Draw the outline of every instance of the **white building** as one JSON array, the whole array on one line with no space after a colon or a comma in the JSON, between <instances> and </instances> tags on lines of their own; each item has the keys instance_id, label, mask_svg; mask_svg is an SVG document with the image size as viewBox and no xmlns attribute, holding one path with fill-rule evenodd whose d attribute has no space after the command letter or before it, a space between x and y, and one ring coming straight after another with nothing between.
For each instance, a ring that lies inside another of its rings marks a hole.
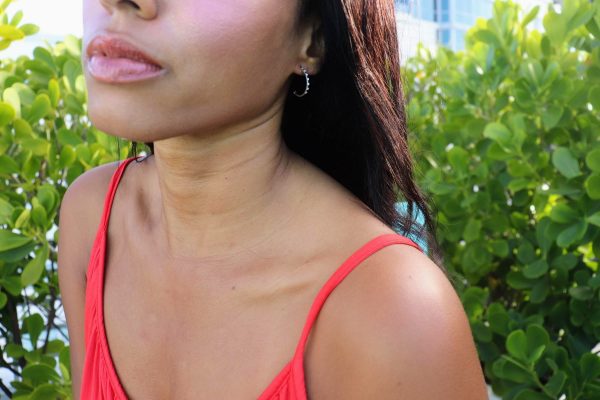
<instances>
[{"instance_id":1,"label":"white building","mask_svg":"<svg viewBox=\"0 0 600 400\"><path fill-rule=\"evenodd\" d=\"M440 45L445 46L456 51L464 49L464 37L467 30L473 26L478 17L489 18L492 14L494 0L395 0L399 38L399 43L403 59L412 56L416 49L416 43L421 42L428 48L433 49ZM542 18L546 11L548 5L554 3L560 3L560 0L517 0L526 13L538 4L541 8L538 14L538 18L531 23L530 27L543 31Z\"/></svg>"}]
</instances>

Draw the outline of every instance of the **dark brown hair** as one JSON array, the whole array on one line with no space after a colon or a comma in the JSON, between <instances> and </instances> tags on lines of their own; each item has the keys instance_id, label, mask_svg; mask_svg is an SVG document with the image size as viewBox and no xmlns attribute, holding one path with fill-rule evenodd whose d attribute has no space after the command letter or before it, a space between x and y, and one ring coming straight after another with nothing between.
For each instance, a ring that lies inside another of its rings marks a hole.
<instances>
[{"instance_id":1,"label":"dark brown hair","mask_svg":"<svg viewBox=\"0 0 600 400\"><path fill-rule=\"evenodd\" d=\"M436 227L429 201L416 184L413 174L413 162L409 149L404 98L400 73L400 62L394 4L393 0L299 0L298 25L310 17L316 17L321 22L319 32L324 43L325 57L320 72L311 77L310 94L299 99L290 93L286 101L281 130L285 143L289 148L320 168L346 187L372 210L382 221L402 234L424 238L427 243L429 256L449 278L435 237ZM397 212L396 202L406 201L406 213ZM296 77L292 83L301 90L304 84L304 77ZM425 224L418 224L415 207L422 213ZM152 153L154 144L146 143Z\"/></svg>"}]
</instances>

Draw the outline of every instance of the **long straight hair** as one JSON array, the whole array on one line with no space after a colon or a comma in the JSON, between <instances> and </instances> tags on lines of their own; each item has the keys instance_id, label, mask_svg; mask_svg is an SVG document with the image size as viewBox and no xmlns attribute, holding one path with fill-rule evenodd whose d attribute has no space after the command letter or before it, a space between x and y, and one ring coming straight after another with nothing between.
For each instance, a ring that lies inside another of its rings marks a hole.
<instances>
[{"instance_id":1,"label":"long straight hair","mask_svg":"<svg viewBox=\"0 0 600 400\"><path fill-rule=\"evenodd\" d=\"M323 170L347 188L366 205L386 224L402 234L424 238L427 244L429 257L449 278L436 237L436 224L430 202L415 182L412 156L409 149L405 107L400 71L400 60L394 4L393 0L299 0L297 27L309 17L317 17L321 23L320 29L325 49L325 56L320 72L312 76L309 96L298 98L289 93L285 106L281 129L284 141L289 148ZM396 207L397 201L405 201L407 213L400 212ZM294 78L293 84L303 87L304 77ZM421 213L424 223L418 223L416 208ZM144 142L153 154L153 143Z\"/></svg>"}]
</instances>

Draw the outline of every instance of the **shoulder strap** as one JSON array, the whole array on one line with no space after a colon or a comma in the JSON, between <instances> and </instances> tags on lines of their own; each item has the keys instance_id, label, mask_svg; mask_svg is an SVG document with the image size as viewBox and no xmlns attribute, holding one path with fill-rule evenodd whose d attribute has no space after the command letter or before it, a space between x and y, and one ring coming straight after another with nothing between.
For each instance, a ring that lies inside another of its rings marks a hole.
<instances>
[{"instance_id":1,"label":"shoulder strap","mask_svg":"<svg viewBox=\"0 0 600 400\"><path fill-rule=\"evenodd\" d=\"M86 272L86 278L88 283L92 274L97 268L98 263L97 258L99 253L103 247L101 240L105 240L109 215L116 189L125 168L128 164L138 156L136 156L120 161L111 178L105 197L102 216L100 223L97 228L91 255Z\"/></svg>"},{"instance_id":2,"label":"shoulder strap","mask_svg":"<svg viewBox=\"0 0 600 400\"><path fill-rule=\"evenodd\" d=\"M357 266L368 257L379 250L387 246L394 244L404 244L409 245L423 252L423 250L414 242L410 239L399 234L390 233L392 234L384 234L376 237L365 244L357 250L336 270L319 291L311 307L298 344L294 356L294 361L302 362L304 350L309 333L326 299L339 283Z\"/></svg>"},{"instance_id":3,"label":"shoulder strap","mask_svg":"<svg viewBox=\"0 0 600 400\"><path fill-rule=\"evenodd\" d=\"M125 169L128 164L135 159L141 156L133 156L124 160L120 161L118 166L112 176L105 198L103 213L102 218L101 227L104 232L108 226L108 222L113 201L116 191L118 185Z\"/></svg>"}]
</instances>

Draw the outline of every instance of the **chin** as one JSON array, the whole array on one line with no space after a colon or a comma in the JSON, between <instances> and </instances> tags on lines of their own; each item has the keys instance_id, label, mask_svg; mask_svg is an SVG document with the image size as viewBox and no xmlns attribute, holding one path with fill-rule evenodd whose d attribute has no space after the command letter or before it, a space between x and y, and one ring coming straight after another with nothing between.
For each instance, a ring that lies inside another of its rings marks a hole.
<instances>
[{"instance_id":1,"label":"chin","mask_svg":"<svg viewBox=\"0 0 600 400\"><path fill-rule=\"evenodd\" d=\"M88 99L88 108L87 115L92 125L97 129L109 135L131 141L144 142L149 142L159 139L157 132L152 132L158 128L156 122L148 118L149 115L160 115L150 111L132 110L131 103L125 104L119 104L119 101L109 101L101 97L90 96ZM143 115L138 116L139 112Z\"/></svg>"}]
</instances>

